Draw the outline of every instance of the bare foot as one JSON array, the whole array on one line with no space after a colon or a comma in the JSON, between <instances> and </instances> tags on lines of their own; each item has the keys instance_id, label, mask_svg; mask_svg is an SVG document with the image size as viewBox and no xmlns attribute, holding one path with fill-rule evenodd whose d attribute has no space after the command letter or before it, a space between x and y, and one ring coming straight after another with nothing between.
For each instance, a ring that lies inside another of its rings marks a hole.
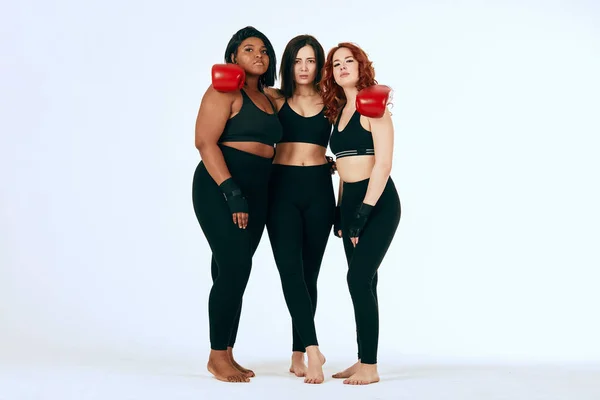
<instances>
[{"instance_id":1,"label":"bare foot","mask_svg":"<svg viewBox=\"0 0 600 400\"><path fill-rule=\"evenodd\" d=\"M360 359L355 363L355 364L348 368L343 371L337 373L331 376L334 378L339 379L343 379L348 378L354 374L356 372L357 372L361 364Z\"/></svg>"},{"instance_id":2,"label":"bare foot","mask_svg":"<svg viewBox=\"0 0 600 400\"><path fill-rule=\"evenodd\" d=\"M215 376L216 379L226 382L250 382L249 378L247 377L232 365L229 356L225 350L211 350L207 367L208 371Z\"/></svg>"},{"instance_id":3,"label":"bare foot","mask_svg":"<svg viewBox=\"0 0 600 400\"><path fill-rule=\"evenodd\" d=\"M291 364L289 372L294 373L298 377L305 377L307 368L304 361L304 353L299 351L294 351L292 355Z\"/></svg>"},{"instance_id":4,"label":"bare foot","mask_svg":"<svg viewBox=\"0 0 600 400\"><path fill-rule=\"evenodd\" d=\"M238 364L235 360L233 356L233 351L232 347L228 347L227 350L230 360L233 366L245 376L249 378L255 377L255 373L251 370L245 368Z\"/></svg>"},{"instance_id":5,"label":"bare foot","mask_svg":"<svg viewBox=\"0 0 600 400\"><path fill-rule=\"evenodd\" d=\"M322 367L326 360L323 354L319 350L318 346L308 346L306 350L308 358L308 366L304 383L315 384L319 384L324 382L324 376Z\"/></svg>"},{"instance_id":6,"label":"bare foot","mask_svg":"<svg viewBox=\"0 0 600 400\"><path fill-rule=\"evenodd\" d=\"M379 382L380 379L378 373L376 364L361 364L357 371L342 383L352 385L365 385L373 383Z\"/></svg>"}]
</instances>

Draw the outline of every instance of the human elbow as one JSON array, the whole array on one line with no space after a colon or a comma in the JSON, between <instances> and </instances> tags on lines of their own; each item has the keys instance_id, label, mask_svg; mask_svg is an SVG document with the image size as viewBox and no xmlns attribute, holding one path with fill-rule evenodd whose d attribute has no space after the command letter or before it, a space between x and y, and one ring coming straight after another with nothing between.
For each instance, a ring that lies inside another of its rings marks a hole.
<instances>
[{"instance_id":1,"label":"human elbow","mask_svg":"<svg viewBox=\"0 0 600 400\"><path fill-rule=\"evenodd\" d=\"M375 167L381 174L388 175L391 173L392 167L392 161L390 160L383 160L379 161L379 160L375 162Z\"/></svg>"},{"instance_id":2,"label":"human elbow","mask_svg":"<svg viewBox=\"0 0 600 400\"><path fill-rule=\"evenodd\" d=\"M209 151L210 148L214 146L214 142L208 141L203 138L196 138L195 142L195 146L200 153L201 154L206 153L204 152Z\"/></svg>"},{"instance_id":3,"label":"human elbow","mask_svg":"<svg viewBox=\"0 0 600 400\"><path fill-rule=\"evenodd\" d=\"M197 132L195 136L195 147L199 150L205 149L205 148L211 146L209 145L213 144L211 140L207 140L206 136Z\"/></svg>"}]
</instances>

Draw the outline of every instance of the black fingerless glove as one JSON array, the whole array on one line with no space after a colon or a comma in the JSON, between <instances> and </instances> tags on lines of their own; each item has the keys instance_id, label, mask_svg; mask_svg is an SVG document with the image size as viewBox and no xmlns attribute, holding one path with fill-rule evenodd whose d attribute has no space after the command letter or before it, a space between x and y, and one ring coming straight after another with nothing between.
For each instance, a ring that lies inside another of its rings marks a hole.
<instances>
[{"instance_id":1,"label":"black fingerless glove","mask_svg":"<svg viewBox=\"0 0 600 400\"><path fill-rule=\"evenodd\" d=\"M332 156L326 156L326 159L330 167L330 171L332 175L334 175L336 171L336 164Z\"/></svg>"},{"instance_id":2,"label":"black fingerless glove","mask_svg":"<svg viewBox=\"0 0 600 400\"><path fill-rule=\"evenodd\" d=\"M337 237L341 237L342 236L337 233L342 230L341 223L341 207L339 206L338 205L335 209L333 225L333 234Z\"/></svg>"},{"instance_id":3,"label":"black fingerless glove","mask_svg":"<svg viewBox=\"0 0 600 400\"><path fill-rule=\"evenodd\" d=\"M363 203L357 208L357 209L353 217L349 224L348 230L348 234L350 238L359 237L360 233L364 230L365 225L372 210L373 206Z\"/></svg>"},{"instance_id":4,"label":"black fingerless glove","mask_svg":"<svg viewBox=\"0 0 600 400\"><path fill-rule=\"evenodd\" d=\"M232 178L228 178L228 179L222 182L219 186L224 196L232 214L241 212L244 213L248 213L248 204L246 199L238 185L234 182Z\"/></svg>"}]
</instances>

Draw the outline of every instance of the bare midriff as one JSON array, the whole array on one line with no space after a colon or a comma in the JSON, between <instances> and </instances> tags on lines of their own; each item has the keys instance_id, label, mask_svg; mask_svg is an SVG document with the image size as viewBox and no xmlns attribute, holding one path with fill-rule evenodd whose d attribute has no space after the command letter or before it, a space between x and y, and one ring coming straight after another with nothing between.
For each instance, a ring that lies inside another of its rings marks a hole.
<instances>
[{"instance_id":1,"label":"bare midriff","mask_svg":"<svg viewBox=\"0 0 600 400\"><path fill-rule=\"evenodd\" d=\"M375 156L371 155L362 155L358 156L349 156L336 159L336 168L341 180L348 183L358 182L366 179L370 177L375 161Z\"/></svg>"},{"instance_id":2,"label":"bare midriff","mask_svg":"<svg viewBox=\"0 0 600 400\"><path fill-rule=\"evenodd\" d=\"M257 142L223 142L219 144L221 144L242 151L265 158L272 158L274 154L274 147L269 145Z\"/></svg>"},{"instance_id":3,"label":"bare midriff","mask_svg":"<svg viewBox=\"0 0 600 400\"><path fill-rule=\"evenodd\" d=\"M273 163L278 164L294 166L314 166L326 164L327 162L325 155L326 153L326 148L315 144L295 142L287 142L277 144L275 157Z\"/></svg>"}]
</instances>

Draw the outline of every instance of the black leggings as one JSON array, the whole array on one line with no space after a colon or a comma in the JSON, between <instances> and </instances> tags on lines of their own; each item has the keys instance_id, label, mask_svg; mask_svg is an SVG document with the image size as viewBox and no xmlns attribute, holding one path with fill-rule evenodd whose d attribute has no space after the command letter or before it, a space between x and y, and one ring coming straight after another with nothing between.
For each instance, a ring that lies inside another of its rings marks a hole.
<instances>
[{"instance_id":1,"label":"black leggings","mask_svg":"<svg viewBox=\"0 0 600 400\"><path fill-rule=\"evenodd\" d=\"M199 163L194 174L192 192L194 210L212 251L211 268L213 283L209 298L209 317L211 350L225 350L235 344L242 305L242 299L249 277L252 265L252 258L257 248L264 230L267 214L268 188L272 159L258 156L226 146L220 146L228 168L233 178L247 197L249 208L248 224L246 229L241 229L233 223L232 214L219 187L209 174L203 162Z\"/></svg>"},{"instance_id":2,"label":"black leggings","mask_svg":"<svg viewBox=\"0 0 600 400\"><path fill-rule=\"evenodd\" d=\"M314 166L290 166L274 164L270 189L267 229L274 256L281 280L284 295L292 320L293 338L292 351L304 351L307 346L318 344L314 321L317 302L317 281L322 260L332 227L335 208L335 199L330 168L329 164Z\"/></svg>"},{"instance_id":3,"label":"black leggings","mask_svg":"<svg viewBox=\"0 0 600 400\"><path fill-rule=\"evenodd\" d=\"M364 364L377 364L377 356L379 329L378 302L376 289L378 280L377 271L391 243L399 224L401 212L400 200L394 184L390 176L383 192L372 211L365 227L359 237L359 241L356 247L353 246L347 233L348 222L364 199L367 189L369 179L353 183L344 182L343 187L341 210L344 247L349 268L347 275L347 281L353 304L357 331L358 357Z\"/></svg>"}]
</instances>

